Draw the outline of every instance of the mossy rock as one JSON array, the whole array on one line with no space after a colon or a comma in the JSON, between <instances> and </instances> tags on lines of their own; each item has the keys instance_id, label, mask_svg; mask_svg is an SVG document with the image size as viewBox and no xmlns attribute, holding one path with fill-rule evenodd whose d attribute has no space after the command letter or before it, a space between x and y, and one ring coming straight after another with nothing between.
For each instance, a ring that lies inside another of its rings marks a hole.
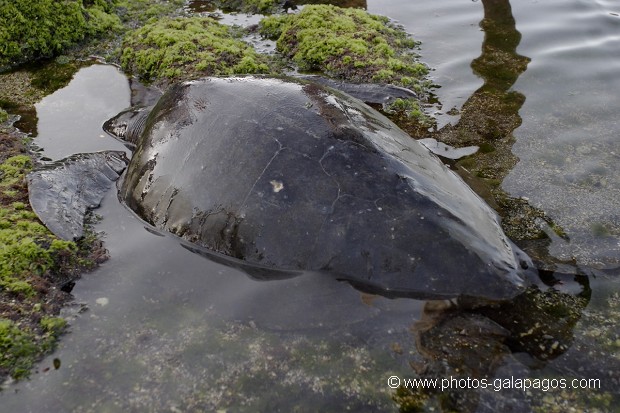
<instances>
[{"instance_id":1,"label":"mossy rock","mask_svg":"<svg viewBox=\"0 0 620 413\"><path fill-rule=\"evenodd\" d=\"M66 320L58 317L46 317L44 316L35 330L40 331L31 331L30 328L21 326L17 323L0 317L0 378L8 374L15 379L21 379L29 376L30 371L35 362L44 354L54 348L58 336L63 333L66 326Z\"/></svg>"},{"instance_id":2,"label":"mossy rock","mask_svg":"<svg viewBox=\"0 0 620 413\"><path fill-rule=\"evenodd\" d=\"M0 157L0 382L8 375L16 379L27 377L34 362L53 348L57 337L63 332L66 322L56 317L61 305L71 296L62 290L66 282L77 277L82 270L94 267L94 262L85 257L91 244L85 241L77 243L58 240L42 225L28 204L28 198L25 175L32 168L32 162L18 136L0 133L0 141L4 147Z\"/></svg>"},{"instance_id":3,"label":"mossy rock","mask_svg":"<svg viewBox=\"0 0 620 413\"><path fill-rule=\"evenodd\" d=\"M0 66L9 65L44 56L53 56L69 46L78 43L87 36L96 35L120 28L120 20L113 12L113 0L92 0L88 1L76 0L57 1L53 0L41 0L34 2L30 0L14 0L4 3L0 9Z\"/></svg>"},{"instance_id":4,"label":"mossy rock","mask_svg":"<svg viewBox=\"0 0 620 413\"><path fill-rule=\"evenodd\" d=\"M273 14L283 10L282 4L285 2L278 0L215 0L211 3L216 7L228 12L239 12L251 14Z\"/></svg>"},{"instance_id":5,"label":"mossy rock","mask_svg":"<svg viewBox=\"0 0 620 413\"><path fill-rule=\"evenodd\" d=\"M418 125L422 132L435 125L437 120L426 114L420 104L420 100L413 98L398 98L389 103L383 105L383 111L388 115L392 116L392 118L398 125L399 122L406 122L414 125ZM418 135L416 134L409 133L414 137Z\"/></svg>"},{"instance_id":6,"label":"mossy rock","mask_svg":"<svg viewBox=\"0 0 620 413\"><path fill-rule=\"evenodd\" d=\"M342 8L329 5L308 5L300 13L268 17L262 20L259 26L260 33L266 37L277 40L277 50L287 57L292 59L303 71L321 71L331 76L362 83L367 82L392 83L415 89L423 89L424 77L428 71L427 67L416 60L416 56L413 51L417 44L404 30L391 24L388 18L370 14L360 9Z\"/></svg>"},{"instance_id":7,"label":"mossy rock","mask_svg":"<svg viewBox=\"0 0 620 413\"><path fill-rule=\"evenodd\" d=\"M182 7L187 2L184 0L114 0L117 7L116 11L122 21L126 26L135 27L145 24L150 19L155 18L159 18L173 14Z\"/></svg>"},{"instance_id":8,"label":"mossy rock","mask_svg":"<svg viewBox=\"0 0 620 413\"><path fill-rule=\"evenodd\" d=\"M76 248L75 243L58 240L41 224L36 216L21 199L24 186L24 174L31 169L31 159L25 155L16 155L5 160L0 166L0 198L2 202L0 209L0 289L9 292L20 295L32 296L36 293L29 280L32 276L40 276L55 267L60 256L74 252Z\"/></svg>"},{"instance_id":9,"label":"mossy rock","mask_svg":"<svg viewBox=\"0 0 620 413\"><path fill-rule=\"evenodd\" d=\"M4 319L0 319L0 354L3 354L0 358L0 372L3 370L16 378L24 377L27 374L38 351L34 341L34 336L18 328L13 321Z\"/></svg>"},{"instance_id":10,"label":"mossy rock","mask_svg":"<svg viewBox=\"0 0 620 413\"><path fill-rule=\"evenodd\" d=\"M162 78L176 79L197 77L209 75L223 75L268 72L269 69L252 47L240 40L232 28L221 24L211 18L199 17L189 18L165 18L158 21L153 21L129 34L124 40L121 61L123 68L127 71L134 73L147 80Z\"/></svg>"}]
</instances>

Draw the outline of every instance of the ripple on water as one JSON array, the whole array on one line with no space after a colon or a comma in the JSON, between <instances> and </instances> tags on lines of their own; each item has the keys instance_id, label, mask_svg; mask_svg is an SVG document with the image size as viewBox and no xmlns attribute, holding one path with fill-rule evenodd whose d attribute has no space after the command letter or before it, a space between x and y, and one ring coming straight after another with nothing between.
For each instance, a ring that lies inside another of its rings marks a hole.
<instances>
[{"instance_id":1,"label":"ripple on water","mask_svg":"<svg viewBox=\"0 0 620 413\"><path fill-rule=\"evenodd\" d=\"M526 95L526 101L520 113L524 123L514 132L517 140L512 150L521 160L504 181L503 187L513 195L528 197L534 205L544 210L569 236L570 242L555 242L550 252L564 259L575 257L580 263L602 266L616 266L620 261L620 174L618 170L620 151L620 126L616 119L620 96L616 91L620 89L620 62L611 56L620 56L620 20L611 15L610 2L571 2L553 1L513 6L516 19L527 23L519 25L523 38L520 49L533 59L529 68L514 87Z\"/></svg>"}]
</instances>

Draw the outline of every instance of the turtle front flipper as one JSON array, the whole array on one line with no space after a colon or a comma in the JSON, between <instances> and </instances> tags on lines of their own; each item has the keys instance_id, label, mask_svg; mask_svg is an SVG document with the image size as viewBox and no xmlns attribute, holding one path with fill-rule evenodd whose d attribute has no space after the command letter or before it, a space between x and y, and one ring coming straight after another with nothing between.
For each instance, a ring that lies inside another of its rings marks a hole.
<instances>
[{"instance_id":1,"label":"turtle front flipper","mask_svg":"<svg viewBox=\"0 0 620 413\"><path fill-rule=\"evenodd\" d=\"M161 96L162 92L159 88L152 86L146 86L135 79L130 79L131 97L131 106L105 122L102 126L105 132L113 137L122 141L130 150L134 150L142 133L145 128L146 121L150 112Z\"/></svg>"},{"instance_id":2,"label":"turtle front flipper","mask_svg":"<svg viewBox=\"0 0 620 413\"><path fill-rule=\"evenodd\" d=\"M61 239L70 240L76 240L83 236L84 219L88 210L98 207L107 191L112 187L113 182L117 180L128 164L128 160L124 152L116 151L106 151L94 153L77 154L41 167L28 174L29 201L34 211L49 230Z\"/></svg>"},{"instance_id":3,"label":"turtle front flipper","mask_svg":"<svg viewBox=\"0 0 620 413\"><path fill-rule=\"evenodd\" d=\"M145 127L146 121L152 108L151 106L145 107L132 107L120 113L103 124L103 130L113 137L123 141L123 142L130 150L134 150Z\"/></svg>"}]
</instances>

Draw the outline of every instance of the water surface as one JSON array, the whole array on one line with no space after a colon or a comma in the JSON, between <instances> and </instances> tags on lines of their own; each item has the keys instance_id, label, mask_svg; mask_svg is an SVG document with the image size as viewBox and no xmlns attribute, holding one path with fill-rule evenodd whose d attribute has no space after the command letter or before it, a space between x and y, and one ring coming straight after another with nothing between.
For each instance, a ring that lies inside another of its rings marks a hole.
<instances>
[{"instance_id":1,"label":"water surface","mask_svg":"<svg viewBox=\"0 0 620 413\"><path fill-rule=\"evenodd\" d=\"M37 145L43 148L47 157L56 160L64 158L75 153L95 152L108 149L119 150L125 150L124 145L103 132L101 128L102 123L129 105L130 91L125 76L113 66L93 65L78 71L69 85L44 98L35 105L38 118L38 133L36 141Z\"/></svg>"}]
</instances>

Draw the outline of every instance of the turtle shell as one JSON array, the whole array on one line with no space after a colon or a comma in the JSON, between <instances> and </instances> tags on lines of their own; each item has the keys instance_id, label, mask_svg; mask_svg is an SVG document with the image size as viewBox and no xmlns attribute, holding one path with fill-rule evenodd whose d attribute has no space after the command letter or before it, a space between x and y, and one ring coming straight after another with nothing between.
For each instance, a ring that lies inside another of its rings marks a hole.
<instances>
[{"instance_id":1,"label":"turtle shell","mask_svg":"<svg viewBox=\"0 0 620 413\"><path fill-rule=\"evenodd\" d=\"M252 77L211 78L175 84L162 96L149 115L120 191L121 199L142 218L159 229L167 230L206 251L230 257L250 267L289 271L308 271L328 274L370 291L423 298L476 297L507 300L524 290L531 267L529 260L502 232L497 215L466 184L423 145L414 140L384 116L355 98L330 88L299 79Z\"/></svg>"}]
</instances>

